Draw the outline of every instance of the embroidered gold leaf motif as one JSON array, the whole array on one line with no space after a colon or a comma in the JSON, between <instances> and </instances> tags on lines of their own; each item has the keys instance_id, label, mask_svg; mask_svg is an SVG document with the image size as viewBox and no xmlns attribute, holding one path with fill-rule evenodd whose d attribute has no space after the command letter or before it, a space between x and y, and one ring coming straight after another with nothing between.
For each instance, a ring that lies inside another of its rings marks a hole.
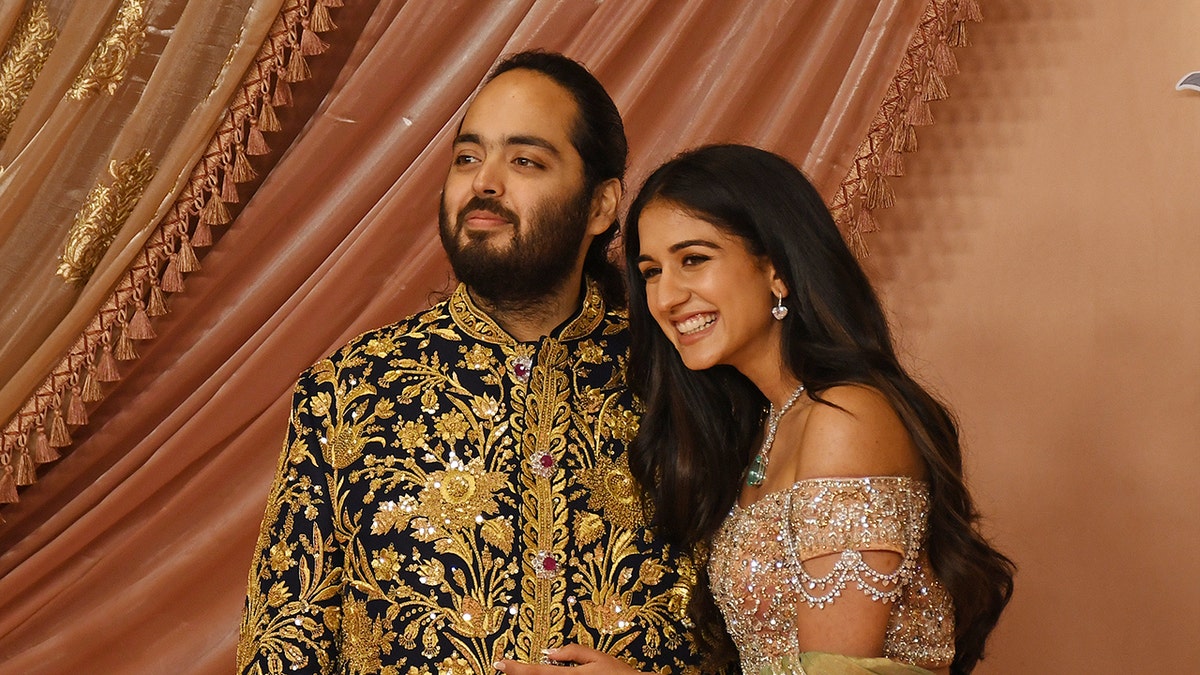
<instances>
[{"instance_id":1,"label":"embroidered gold leaf motif","mask_svg":"<svg viewBox=\"0 0 1200 675\"><path fill-rule=\"evenodd\" d=\"M139 53L144 42L146 29L145 10L146 0L124 0L118 10L116 17L106 33L97 44L87 62L66 94L69 99L82 100L103 91L112 95L128 74L130 65Z\"/></svg>"},{"instance_id":2,"label":"embroidered gold leaf motif","mask_svg":"<svg viewBox=\"0 0 1200 675\"><path fill-rule=\"evenodd\" d=\"M484 522L481 532L483 538L486 542L499 549L506 554L511 554L514 540L514 529L511 523L507 520L503 518L493 518Z\"/></svg>"},{"instance_id":3,"label":"embroidered gold leaf motif","mask_svg":"<svg viewBox=\"0 0 1200 675\"><path fill-rule=\"evenodd\" d=\"M504 607L485 607L477 598L470 596L464 596L457 612L453 612L448 615L453 630L462 635L469 637L479 638L488 636L498 630L503 619Z\"/></svg>"},{"instance_id":4,"label":"embroidered gold leaf motif","mask_svg":"<svg viewBox=\"0 0 1200 675\"><path fill-rule=\"evenodd\" d=\"M589 512L580 512L576 518L576 524L575 533L579 546L584 547L598 540L604 531L604 526L603 519L595 513Z\"/></svg>"},{"instance_id":5,"label":"embroidered gold leaf motif","mask_svg":"<svg viewBox=\"0 0 1200 675\"><path fill-rule=\"evenodd\" d=\"M58 37L57 30L51 25L44 1L33 2L20 18L7 47L0 58L0 145L5 141L20 111L43 67Z\"/></svg>"},{"instance_id":6,"label":"embroidered gold leaf motif","mask_svg":"<svg viewBox=\"0 0 1200 675\"><path fill-rule=\"evenodd\" d=\"M57 271L58 275L68 282L84 281L88 279L138 202L156 170L150 161L150 152L143 149L121 163L110 161L109 172L113 179L112 185L97 184L88 194L68 234Z\"/></svg>"}]
</instances>

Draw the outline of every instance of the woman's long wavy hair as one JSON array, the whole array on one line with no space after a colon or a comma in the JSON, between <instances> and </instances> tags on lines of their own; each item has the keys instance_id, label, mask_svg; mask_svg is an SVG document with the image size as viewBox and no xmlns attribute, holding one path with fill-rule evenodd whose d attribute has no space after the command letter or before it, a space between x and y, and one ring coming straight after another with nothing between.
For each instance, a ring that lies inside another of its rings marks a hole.
<instances>
[{"instance_id":1,"label":"woman's long wavy hair","mask_svg":"<svg viewBox=\"0 0 1200 675\"><path fill-rule=\"evenodd\" d=\"M630 454L631 467L652 500L657 525L671 542L703 552L739 495L742 471L749 463L762 426L767 400L749 380L727 365L690 372L649 313L644 279L638 273L639 217L650 202L666 202L740 239L751 253L770 261L788 289L782 346L786 365L820 403L820 394L836 385L861 384L881 392L899 415L928 467L931 497L927 547L932 566L954 600L956 627L953 673L969 673L983 655L985 641L1012 594L1014 563L991 547L977 529L978 514L963 480L962 457L956 423L946 407L914 381L897 360L884 312L866 276L844 242L826 206L807 178L786 159L766 151L742 145L713 145L686 152L660 167L648 178L629 209L625 237L632 347L628 372L631 386L647 407ZM728 655L731 647L706 584L693 597L691 612L713 650Z\"/></svg>"}]
</instances>

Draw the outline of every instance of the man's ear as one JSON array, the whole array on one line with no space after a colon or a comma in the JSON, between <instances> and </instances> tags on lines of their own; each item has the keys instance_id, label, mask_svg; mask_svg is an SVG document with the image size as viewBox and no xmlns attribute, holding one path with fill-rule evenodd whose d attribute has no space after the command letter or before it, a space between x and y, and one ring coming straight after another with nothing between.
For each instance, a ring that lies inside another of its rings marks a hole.
<instances>
[{"instance_id":1,"label":"man's ear","mask_svg":"<svg viewBox=\"0 0 1200 675\"><path fill-rule=\"evenodd\" d=\"M597 236L609 228L617 216L618 207L623 194L623 187L619 179L613 178L601 182L593 192L587 232L593 236Z\"/></svg>"}]
</instances>

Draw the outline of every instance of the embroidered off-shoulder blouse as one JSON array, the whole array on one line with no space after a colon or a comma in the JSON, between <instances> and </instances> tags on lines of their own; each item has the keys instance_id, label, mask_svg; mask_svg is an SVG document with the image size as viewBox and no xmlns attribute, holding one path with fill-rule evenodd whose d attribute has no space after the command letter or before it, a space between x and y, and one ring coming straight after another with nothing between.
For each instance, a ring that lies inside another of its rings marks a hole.
<instances>
[{"instance_id":1,"label":"embroidered off-shoulder blouse","mask_svg":"<svg viewBox=\"0 0 1200 675\"><path fill-rule=\"evenodd\" d=\"M744 673L770 672L796 659L806 648L795 624L800 603L820 609L836 601L847 589L893 605L885 642L885 657L932 670L950 664L954 654L953 602L931 568L924 547L929 505L928 484L912 478L891 476L862 478L826 478L801 480L788 489L768 494L746 508L735 506L714 538L709 565L712 591L738 648ZM889 572L874 569L863 560L862 551L891 551L903 557L899 566ZM818 577L811 575L803 563L832 553L840 556L831 572Z\"/></svg>"}]
</instances>

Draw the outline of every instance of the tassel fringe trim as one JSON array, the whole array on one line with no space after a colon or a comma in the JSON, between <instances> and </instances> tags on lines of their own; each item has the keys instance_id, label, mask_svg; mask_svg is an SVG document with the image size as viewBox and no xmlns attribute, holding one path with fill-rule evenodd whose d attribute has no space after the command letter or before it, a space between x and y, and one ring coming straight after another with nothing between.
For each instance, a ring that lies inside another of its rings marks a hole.
<instances>
[{"instance_id":1,"label":"tassel fringe trim","mask_svg":"<svg viewBox=\"0 0 1200 675\"><path fill-rule=\"evenodd\" d=\"M121 380L118 362L139 359L135 343L156 338L152 321L168 312L166 294L184 292L184 276L200 269L200 250L214 245L212 227L230 224L235 216L227 204L239 204L238 184L252 183L260 176L249 158L272 153L263 134L284 130L275 108L292 105L291 84L312 79L306 58L326 53L330 45L317 34L337 29L328 10L343 6L342 0L296 0L285 4L228 109L224 121L191 174L188 184L116 287L68 352L0 432L0 504L18 501L18 488L36 482L36 467L59 459L58 449L73 445L71 430L88 424L88 412L105 398L105 385Z\"/></svg>"},{"instance_id":2,"label":"tassel fringe trim","mask_svg":"<svg viewBox=\"0 0 1200 675\"><path fill-rule=\"evenodd\" d=\"M848 172L830 203L830 207L852 250L861 258L870 254L863 234L877 230L874 210L894 206L895 196L887 178L903 175L903 155L918 149L916 127L930 125L935 122L928 102L946 99L948 95L944 77L958 73L958 66L952 48L968 45L966 23L981 21L983 17L977 0L928 0L924 12L907 50Z\"/></svg>"}]
</instances>

